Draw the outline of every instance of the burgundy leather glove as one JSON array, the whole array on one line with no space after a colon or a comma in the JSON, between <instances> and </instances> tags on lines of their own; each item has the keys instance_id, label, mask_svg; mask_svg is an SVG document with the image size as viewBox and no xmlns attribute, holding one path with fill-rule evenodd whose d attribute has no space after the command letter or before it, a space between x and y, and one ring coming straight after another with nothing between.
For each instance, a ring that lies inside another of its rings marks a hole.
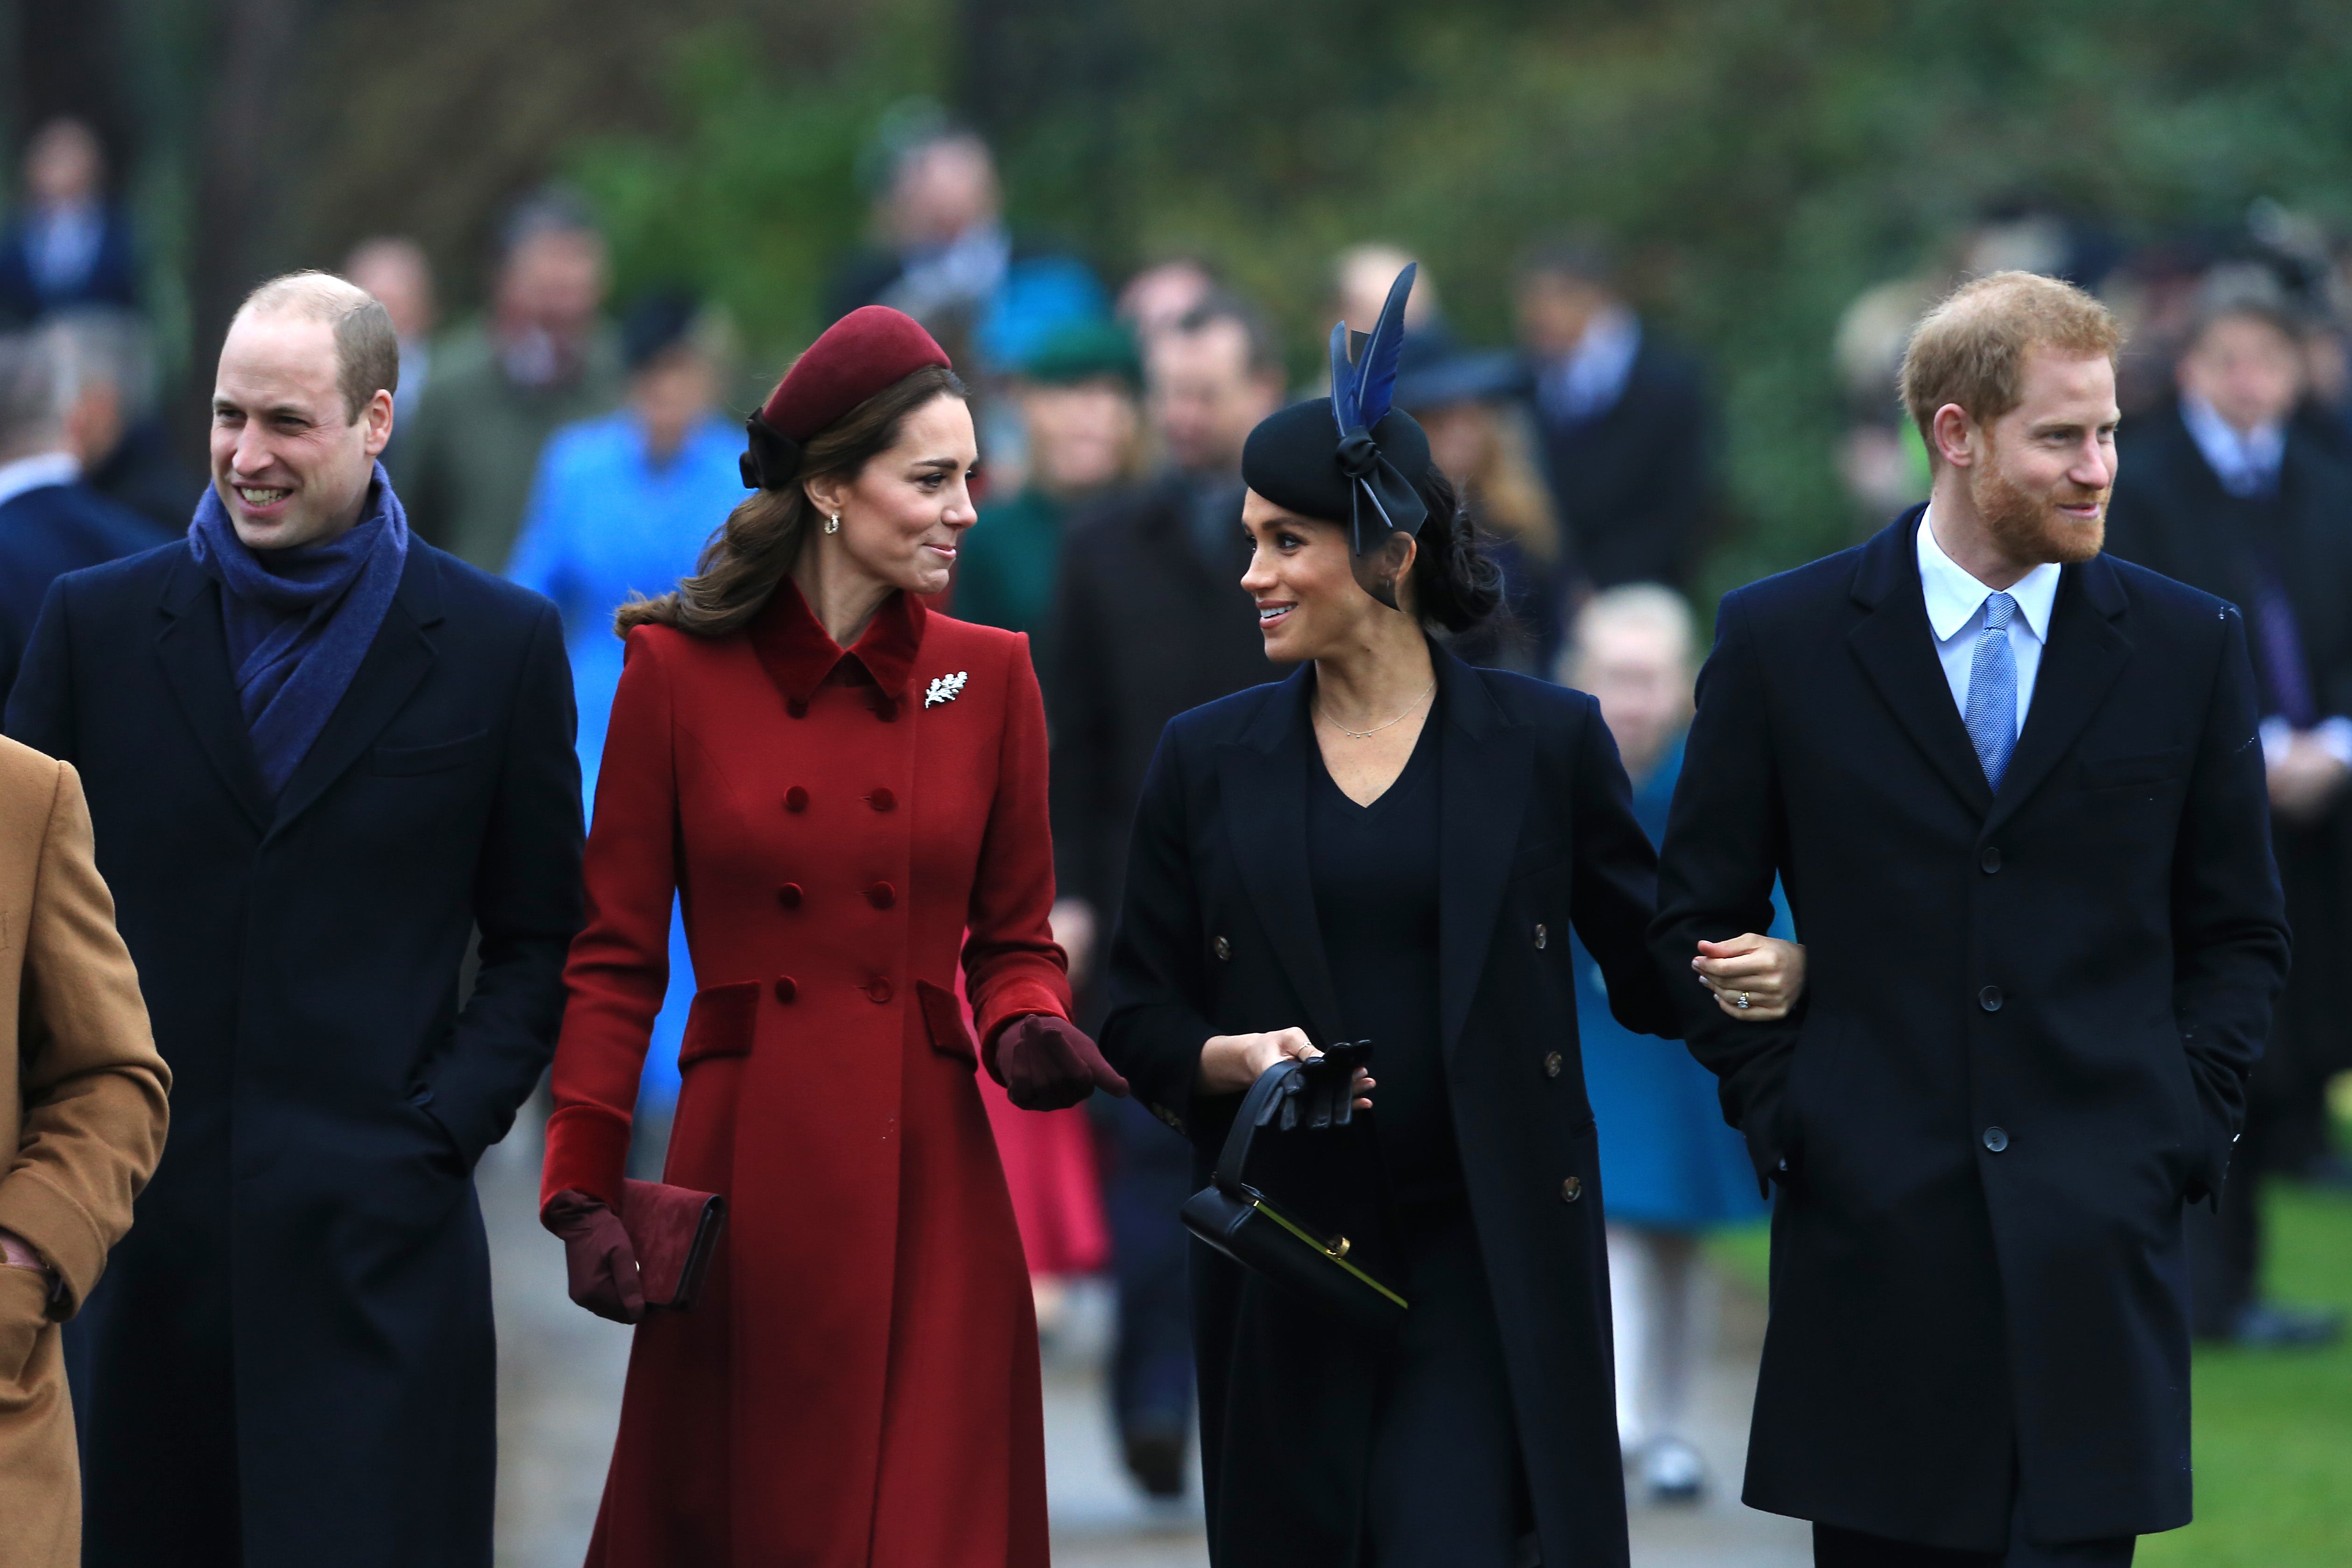
<instances>
[{"instance_id":1,"label":"burgundy leather glove","mask_svg":"<svg viewBox=\"0 0 2352 1568\"><path fill-rule=\"evenodd\" d=\"M601 1202L577 1190L564 1189L549 1200L542 1213L542 1225L566 1243L569 1296L577 1304L607 1320L634 1324L644 1317L645 1306L637 1259L620 1216Z\"/></svg>"},{"instance_id":2,"label":"burgundy leather glove","mask_svg":"<svg viewBox=\"0 0 2352 1568\"><path fill-rule=\"evenodd\" d=\"M1024 1110L1055 1110L1078 1104L1098 1089L1123 1099L1129 1093L1129 1084L1110 1067L1092 1040L1066 1019L1050 1015L1032 1014L1017 1017L999 1032L990 1061L992 1073L1007 1090L1013 1105Z\"/></svg>"}]
</instances>

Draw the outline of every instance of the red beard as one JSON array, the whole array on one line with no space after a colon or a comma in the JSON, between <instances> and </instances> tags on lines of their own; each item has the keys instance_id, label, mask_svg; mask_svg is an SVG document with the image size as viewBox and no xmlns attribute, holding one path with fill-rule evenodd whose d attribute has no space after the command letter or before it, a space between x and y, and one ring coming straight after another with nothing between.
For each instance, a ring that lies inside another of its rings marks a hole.
<instances>
[{"instance_id":1,"label":"red beard","mask_svg":"<svg viewBox=\"0 0 2352 1568\"><path fill-rule=\"evenodd\" d=\"M2076 563L2095 557L2103 547L2107 491L2081 492L2069 486L2067 494L2036 494L2016 484L2006 475L1996 447L1989 450L1989 461L1968 476L1972 501L1990 535L2011 560L2036 563ZM2061 502L2098 501L2098 517L2089 524L2076 522L2055 510Z\"/></svg>"}]
</instances>

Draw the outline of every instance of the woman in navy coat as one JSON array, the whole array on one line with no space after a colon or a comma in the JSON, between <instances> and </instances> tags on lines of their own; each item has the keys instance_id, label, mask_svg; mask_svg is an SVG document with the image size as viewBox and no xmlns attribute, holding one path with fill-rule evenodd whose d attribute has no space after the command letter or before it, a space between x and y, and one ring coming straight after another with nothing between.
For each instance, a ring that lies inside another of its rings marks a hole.
<instances>
[{"instance_id":1,"label":"woman in navy coat","mask_svg":"<svg viewBox=\"0 0 2352 1568\"><path fill-rule=\"evenodd\" d=\"M1591 697L1460 662L1431 643L1425 626L1467 627L1495 606L1496 582L1417 425L1385 407L1384 382L1405 278L1357 368L1335 353L1335 397L1296 405L1261 424L1244 452L1252 593L1270 658L1302 666L1292 677L1180 715L1164 734L1140 803L1111 969L1104 1050L1155 1115L1193 1141L1203 1183L1244 1091L1267 1067L1342 1039L1375 1039L1370 1139L1324 1133L1370 1244L1412 1305L1394 1336L1361 1331L1221 1256L1193 1249L1193 1301L1212 1558L1221 1567L1509 1568L1527 1562L1623 1566L1628 1550L1610 1364L1607 1279L1594 1130L1577 1058L1571 928L1597 956L1627 1026L1672 1033L1667 991L1643 950L1655 866L1608 733ZM1749 989L1768 1000L1793 984L1793 950L1776 944Z\"/></svg>"}]
</instances>

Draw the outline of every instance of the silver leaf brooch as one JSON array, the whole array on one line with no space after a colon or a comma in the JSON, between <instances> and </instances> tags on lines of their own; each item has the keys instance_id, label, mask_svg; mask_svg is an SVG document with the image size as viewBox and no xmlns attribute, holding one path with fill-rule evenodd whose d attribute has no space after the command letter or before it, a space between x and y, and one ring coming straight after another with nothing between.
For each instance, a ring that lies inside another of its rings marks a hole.
<instances>
[{"instance_id":1,"label":"silver leaf brooch","mask_svg":"<svg viewBox=\"0 0 2352 1568\"><path fill-rule=\"evenodd\" d=\"M924 703L925 710L955 700L961 694L968 680L968 672L959 671L934 679L929 685Z\"/></svg>"}]
</instances>

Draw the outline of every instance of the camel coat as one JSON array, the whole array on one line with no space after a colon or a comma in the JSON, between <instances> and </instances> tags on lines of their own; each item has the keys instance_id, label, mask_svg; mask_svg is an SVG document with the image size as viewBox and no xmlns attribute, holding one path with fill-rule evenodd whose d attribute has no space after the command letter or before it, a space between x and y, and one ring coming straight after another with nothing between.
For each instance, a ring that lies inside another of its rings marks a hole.
<instances>
[{"instance_id":1,"label":"camel coat","mask_svg":"<svg viewBox=\"0 0 2352 1568\"><path fill-rule=\"evenodd\" d=\"M154 1047L133 964L115 928L113 900L95 867L91 821L75 770L13 742L0 739L0 1082L18 1089L0 1095L0 1149L10 1152L0 1183L0 1224L38 1250L58 1277L54 1294L34 1270L0 1266L0 1568L72 1568L80 1559L79 1476L58 1324L76 1311L98 1279L111 1247L130 1227L133 1199L155 1167L164 1141L170 1073Z\"/></svg>"}]
</instances>

